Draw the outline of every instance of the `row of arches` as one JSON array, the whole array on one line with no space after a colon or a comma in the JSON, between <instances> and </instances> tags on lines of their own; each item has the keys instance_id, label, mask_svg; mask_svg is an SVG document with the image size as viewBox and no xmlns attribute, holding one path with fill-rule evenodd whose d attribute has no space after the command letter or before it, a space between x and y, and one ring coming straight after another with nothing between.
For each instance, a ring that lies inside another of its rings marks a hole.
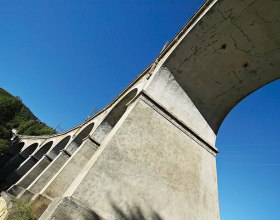
<instances>
[{"instance_id":1,"label":"row of arches","mask_svg":"<svg viewBox=\"0 0 280 220\"><path fill-rule=\"evenodd\" d=\"M56 158L62 150L64 150L71 155L80 147L86 137L90 135L101 144L102 142L114 127L126 111L129 103L136 97L138 90L135 88L130 91L118 102L112 108L107 114L99 125L97 119L81 128L77 135L69 135L65 137L56 144L54 146L54 140L50 140L49 142L45 143L38 149L39 143L34 143L29 146L25 148L25 142L21 142L15 145L10 148L10 153L13 157L0 172L2 171L2 177L5 177L5 180L9 179L8 184L5 188L10 186L16 182L28 172L39 161L45 156L52 160ZM31 163L30 161L35 159L35 163ZM29 166L27 170L24 165ZM24 173L19 171L24 170Z\"/></svg>"}]
</instances>

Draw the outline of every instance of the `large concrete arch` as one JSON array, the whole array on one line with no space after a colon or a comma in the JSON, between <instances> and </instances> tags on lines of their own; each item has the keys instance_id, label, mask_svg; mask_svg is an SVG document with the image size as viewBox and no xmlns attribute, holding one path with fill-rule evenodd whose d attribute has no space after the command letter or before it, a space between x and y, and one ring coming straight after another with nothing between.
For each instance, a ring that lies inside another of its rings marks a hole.
<instances>
[{"instance_id":1,"label":"large concrete arch","mask_svg":"<svg viewBox=\"0 0 280 220\"><path fill-rule=\"evenodd\" d=\"M197 108L201 113L216 134L223 120L232 108L248 95L265 85L280 78L280 29L275 27L279 22L280 16L279 12L280 8L279 2L270 0L264 1L239 1L221 0L219 1L207 1L211 2L202 13L204 13L203 17L197 18L195 26L192 26L187 29L187 34L181 38L168 57L162 65L169 70L179 84L188 95Z\"/></svg>"},{"instance_id":2,"label":"large concrete arch","mask_svg":"<svg viewBox=\"0 0 280 220\"><path fill-rule=\"evenodd\" d=\"M70 132L60 135L59 142L24 176L18 181L13 189L14 195L24 195L32 201L35 209L42 211L52 202L41 218L50 219L68 213L73 213L74 218L86 219L88 213L95 212L104 218L113 219L117 218L112 206L112 198L117 202L122 210L127 213L132 203L143 209L145 217L153 209L164 219L204 219L219 220L218 189L216 171L216 155L218 151L215 145L216 135L222 122L226 116L242 99L263 86L280 78L280 29L278 28L280 19L280 2L271 0L207 0L205 3L151 65L146 68L116 99L93 117L76 128L75 132L81 131L71 143ZM94 120L95 125L90 126Z\"/></svg>"},{"instance_id":3,"label":"large concrete arch","mask_svg":"<svg viewBox=\"0 0 280 220\"><path fill-rule=\"evenodd\" d=\"M106 194L110 193L121 202L134 201L144 206L148 203L154 210L158 210L165 219L219 219L219 214L215 156L217 150L214 146L217 132L224 118L228 113L239 101L259 88L279 78L280 56L279 44L280 32L276 27L280 19L279 9L280 5L278 1L245 1L215 0L207 1L200 10L176 37L159 57L154 68L149 72L145 72L149 80L148 85L144 87L143 101L139 101L123 123L120 129L107 144L103 152L93 156L91 165L87 167L88 173L81 178L79 183L75 182L64 196L70 196L72 200L81 202L95 211L105 218L110 216L113 212L106 201ZM89 185L95 190L88 198L86 193ZM126 133L131 130L129 143L125 141ZM156 151L160 156L151 157ZM136 185L138 191L132 196ZM182 135L178 130L183 131L187 136ZM168 171L172 166L176 167L172 171ZM168 120L170 124L162 122ZM172 129L171 124L175 125ZM99 198L94 200L95 196Z\"/></svg>"}]
</instances>

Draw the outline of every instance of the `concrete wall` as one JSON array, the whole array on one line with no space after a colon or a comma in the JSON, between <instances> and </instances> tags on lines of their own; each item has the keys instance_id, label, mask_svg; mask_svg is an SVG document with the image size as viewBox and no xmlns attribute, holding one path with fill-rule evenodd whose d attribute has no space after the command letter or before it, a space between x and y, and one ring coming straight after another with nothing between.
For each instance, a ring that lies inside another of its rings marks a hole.
<instances>
[{"instance_id":1,"label":"concrete wall","mask_svg":"<svg viewBox=\"0 0 280 220\"><path fill-rule=\"evenodd\" d=\"M181 120L189 127L198 134L206 141L210 144L214 146L215 145L216 135L207 123L199 111L185 92L180 86L170 71L166 67L162 66L155 75L153 79L149 85L146 90L148 94L160 103L177 117Z\"/></svg>"},{"instance_id":2,"label":"concrete wall","mask_svg":"<svg viewBox=\"0 0 280 220\"><path fill-rule=\"evenodd\" d=\"M215 156L217 152L215 145L216 134L223 120L232 108L241 100L262 86L280 78L280 32L278 27L280 18L280 1L264 0L208 0L152 64L109 105L91 119L68 132L51 137L23 137L24 146L14 147L5 161L10 157L13 157L2 172L15 171L14 174L25 174L9 189L9 193L31 199L34 209L41 214L47 209L40 219L62 218L66 216L70 219L91 219L97 214L105 219L120 219L120 213L128 214L132 211L141 212L142 217L161 219L219 220L219 212ZM36 142L41 147L45 141L54 141L54 145L37 163L29 158L28 147ZM86 140L78 136L81 129L94 120L95 125L93 133ZM63 144L59 144L66 136L70 138ZM28 167L33 167L26 173Z\"/></svg>"},{"instance_id":3,"label":"concrete wall","mask_svg":"<svg viewBox=\"0 0 280 220\"><path fill-rule=\"evenodd\" d=\"M106 145L98 158L92 158L95 162L72 195L73 199L90 208L103 217L114 219L117 215L112 205L113 204L122 209L127 210L139 207L144 211L145 215L149 215L150 211L154 210L164 219L219 219L218 198L217 188L215 156L208 151L188 135L188 131L183 131L164 117L159 109L156 110L144 101L140 99L137 104L133 109L125 120L115 129L115 133L110 141Z\"/></svg>"}]
</instances>

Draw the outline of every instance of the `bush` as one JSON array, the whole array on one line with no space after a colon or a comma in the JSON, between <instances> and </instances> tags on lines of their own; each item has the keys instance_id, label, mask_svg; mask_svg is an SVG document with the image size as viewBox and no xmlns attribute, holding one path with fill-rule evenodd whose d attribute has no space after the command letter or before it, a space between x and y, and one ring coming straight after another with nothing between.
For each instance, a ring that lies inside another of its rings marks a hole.
<instances>
[{"instance_id":1,"label":"bush","mask_svg":"<svg viewBox=\"0 0 280 220\"><path fill-rule=\"evenodd\" d=\"M27 203L25 203L19 199L13 198L12 201L13 205L12 206L8 211L8 215L7 219L18 220L36 220L37 218L35 214L33 213L31 204Z\"/></svg>"}]
</instances>

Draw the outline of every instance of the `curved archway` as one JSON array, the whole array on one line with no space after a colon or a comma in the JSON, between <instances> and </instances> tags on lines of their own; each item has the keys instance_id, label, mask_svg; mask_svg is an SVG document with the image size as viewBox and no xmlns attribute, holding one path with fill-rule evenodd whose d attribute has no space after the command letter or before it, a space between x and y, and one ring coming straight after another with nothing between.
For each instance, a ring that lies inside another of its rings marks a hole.
<instances>
[{"instance_id":1,"label":"curved archway","mask_svg":"<svg viewBox=\"0 0 280 220\"><path fill-rule=\"evenodd\" d=\"M53 143L53 141L51 141L49 142L41 147L41 148L34 153L32 157L27 158L17 169L6 178L6 181L8 184L10 186L20 179L24 174L25 174L39 161L48 150L49 150ZM27 152L26 152L27 154L29 153Z\"/></svg>"},{"instance_id":2,"label":"curved archway","mask_svg":"<svg viewBox=\"0 0 280 220\"><path fill-rule=\"evenodd\" d=\"M86 138L91 132L94 126L94 123L91 123L88 125L79 132L79 133L69 145L67 148L67 150L71 153L73 153L82 143L84 138Z\"/></svg>"},{"instance_id":3,"label":"curved archway","mask_svg":"<svg viewBox=\"0 0 280 220\"><path fill-rule=\"evenodd\" d=\"M11 159L15 156L18 155L23 148L25 144L24 142L21 142L14 144L10 147L8 152L4 153L1 155L0 156L0 169L2 169L9 161Z\"/></svg>"},{"instance_id":4,"label":"curved archway","mask_svg":"<svg viewBox=\"0 0 280 220\"><path fill-rule=\"evenodd\" d=\"M36 149L38 147L38 143L34 143L32 144L26 148L21 152L20 151L20 155L26 158L30 156Z\"/></svg>"},{"instance_id":5,"label":"curved archway","mask_svg":"<svg viewBox=\"0 0 280 220\"><path fill-rule=\"evenodd\" d=\"M4 179L6 178L13 173L13 171L19 167L36 149L38 145L38 143L34 143L32 144L26 148L21 152L19 154L15 156L8 162L0 173L0 176Z\"/></svg>"},{"instance_id":6,"label":"curved archway","mask_svg":"<svg viewBox=\"0 0 280 220\"><path fill-rule=\"evenodd\" d=\"M189 24L184 27L184 32L181 36L178 44L174 45L170 54L164 61L163 66L169 70L200 112L214 132L216 133L225 117L243 98L271 82L280 78L280 39L279 41L280 32L278 27L279 19L279 3L272 0L263 1L261 5L259 1L252 2L239 0L234 6L228 1L222 1L205 8L205 15L190 22L198 22L193 26ZM232 11L231 18L231 22L224 18L228 18L227 10ZM219 23L215 24L212 21L221 19Z\"/></svg>"},{"instance_id":7,"label":"curved archway","mask_svg":"<svg viewBox=\"0 0 280 220\"><path fill-rule=\"evenodd\" d=\"M62 150L67 145L69 141L71 136L68 136L63 139L57 144L53 147L49 153L47 153L49 157L51 157L53 159L59 154L60 150Z\"/></svg>"},{"instance_id":8,"label":"curved archway","mask_svg":"<svg viewBox=\"0 0 280 220\"><path fill-rule=\"evenodd\" d=\"M47 153L47 152L51 147L53 145L53 141L51 141L45 144L36 152L35 151L34 157L38 159L38 160L43 157L43 155Z\"/></svg>"},{"instance_id":9,"label":"curved archway","mask_svg":"<svg viewBox=\"0 0 280 220\"><path fill-rule=\"evenodd\" d=\"M252 216L266 216L267 219L271 219L278 213L277 202L280 196L279 184L280 184L279 166L280 162L280 140L279 136L280 124L280 119L279 115L280 107L280 79L266 86L255 92L242 101L231 111L222 124L217 136L217 143L220 148L220 152L217 156L217 165L219 181L219 193L221 208L221 219L228 219L230 214L235 213L235 219L247 219ZM246 203L246 208L242 205ZM251 210L255 210L253 215ZM269 207L269 213L267 208L264 207Z\"/></svg>"},{"instance_id":10,"label":"curved archway","mask_svg":"<svg viewBox=\"0 0 280 220\"><path fill-rule=\"evenodd\" d=\"M97 140L100 144L107 135L113 128L124 114L127 108L127 104L131 101L132 101L135 96L136 96L138 91L137 88L135 88L125 95L114 107L108 114L102 122L94 132L93 135L96 140Z\"/></svg>"}]
</instances>

